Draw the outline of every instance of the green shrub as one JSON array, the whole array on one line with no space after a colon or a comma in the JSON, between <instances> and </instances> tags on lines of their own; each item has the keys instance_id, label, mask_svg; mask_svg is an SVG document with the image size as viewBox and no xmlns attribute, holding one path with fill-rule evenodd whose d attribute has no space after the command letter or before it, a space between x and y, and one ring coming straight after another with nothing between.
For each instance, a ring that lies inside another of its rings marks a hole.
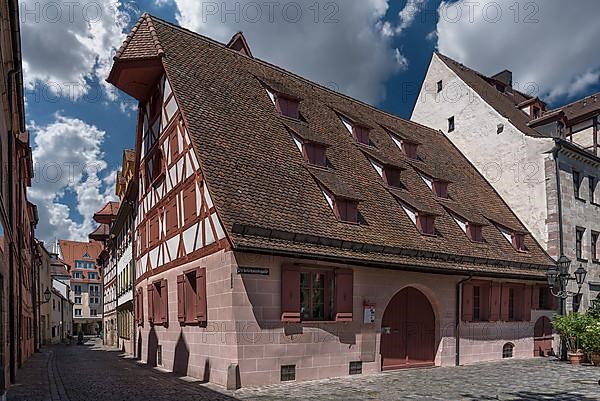
<instances>
[{"instance_id":1,"label":"green shrub","mask_svg":"<svg viewBox=\"0 0 600 401\"><path fill-rule=\"evenodd\" d=\"M565 316L555 315L552 321L552 324L556 332L560 335L561 339L565 344L569 352L575 352L580 349L581 340L588 327L590 322L594 320L591 317L584 314L576 313L571 313Z\"/></svg>"},{"instance_id":2,"label":"green shrub","mask_svg":"<svg viewBox=\"0 0 600 401\"><path fill-rule=\"evenodd\" d=\"M586 352L600 352L600 319L589 319L588 325L583 332L580 337L582 346Z\"/></svg>"}]
</instances>

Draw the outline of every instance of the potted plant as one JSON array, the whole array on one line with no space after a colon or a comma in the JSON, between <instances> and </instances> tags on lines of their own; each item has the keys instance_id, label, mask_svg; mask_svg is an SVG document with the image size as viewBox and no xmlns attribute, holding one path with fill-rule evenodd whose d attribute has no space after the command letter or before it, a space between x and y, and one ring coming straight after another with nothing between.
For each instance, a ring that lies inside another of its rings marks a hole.
<instances>
[{"instance_id":1,"label":"potted plant","mask_svg":"<svg viewBox=\"0 0 600 401\"><path fill-rule=\"evenodd\" d=\"M580 343L581 337L585 330L586 330L588 318L584 315L577 313L571 313L565 316L554 315L552 323L555 330L560 336L562 342L566 345L568 358L571 364L577 365L583 361L585 355L580 347Z\"/></svg>"},{"instance_id":2,"label":"potted plant","mask_svg":"<svg viewBox=\"0 0 600 401\"><path fill-rule=\"evenodd\" d=\"M581 343L585 351L589 354L589 358L592 363L596 366L600 366L600 320L596 319L589 319L587 326L581 335Z\"/></svg>"}]
</instances>

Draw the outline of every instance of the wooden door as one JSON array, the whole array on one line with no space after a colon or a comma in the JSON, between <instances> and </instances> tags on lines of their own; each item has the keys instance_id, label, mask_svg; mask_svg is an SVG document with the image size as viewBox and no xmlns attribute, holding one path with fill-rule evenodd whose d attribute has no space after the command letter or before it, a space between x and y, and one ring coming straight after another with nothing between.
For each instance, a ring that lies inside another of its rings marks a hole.
<instances>
[{"instance_id":1,"label":"wooden door","mask_svg":"<svg viewBox=\"0 0 600 401\"><path fill-rule=\"evenodd\" d=\"M408 287L395 295L386 308L382 321L381 344L382 370L388 370L408 367L429 366L434 364L435 350L435 319L432 306L424 294L412 287Z\"/></svg>"},{"instance_id":2,"label":"wooden door","mask_svg":"<svg viewBox=\"0 0 600 401\"><path fill-rule=\"evenodd\" d=\"M534 327L534 357L541 357L550 356L554 355L553 346L553 334L551 322L549 318L543 316L538 319Z\"/></svg>"}]
</instances>

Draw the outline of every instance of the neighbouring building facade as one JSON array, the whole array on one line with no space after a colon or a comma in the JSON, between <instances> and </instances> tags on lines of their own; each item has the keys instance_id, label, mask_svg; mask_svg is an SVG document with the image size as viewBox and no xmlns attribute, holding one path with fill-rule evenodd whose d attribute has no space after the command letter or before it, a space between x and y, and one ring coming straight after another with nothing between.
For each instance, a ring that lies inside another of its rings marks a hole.
<instances>
[{"instance_id":1,"label":"neighbouring building facade","mask_svg":"<svg viewBox=\"0 0 600 401\"><path fill-rule=\"evenodd\" d=\"M2 399L9 384L15 381L16 371L35 350L36 316L38 317L34 265L35 246L34 237L34 229L37 222L37 210L27 199L27 189L31 184L33 168L29 138L25 125L23 85L18 2L13 0L0 1L0 47L2 51L0 55L0 153L0 399Z\"/></svg>"},{"instance_id":2,"label":"neighbouring building facade","mask_svg":"<svg viewBox=\"0 0 600 401\"><path fill-rule=\"evenodd\" d=\"M596 187L600 176L600 158L598 152L598 120L600 113L600 93L554 110L547 110L546 104L538 98L522 93L513 82L512 73L506 70L493 76L486 76L439 53L434 53L419 96L412 114L412 120L440 130L451 140L493 186L543 247L556 259L565 254L571 261L572 272L581 265L588 271L587 280L579 297L566 299L566 310L586 309L600 293L600 263L598 253L598 238L600 234L600 193ZM577 293L577 286L573 281L568 288Z\"/></svg>"},{"instance_id":3,"label":"neighbouring building facade","mask_svg":"<svg viewBox=\"0 0 600 401\"><path fill-rule=\"evenodd\" d=\"M89 235L90 240L96 241L102 244L103 248L97 259L99 269L102 271L103 293L102 313L103 329L103 340L106 345L115 345L117 341L116 290L117 290L116 279L116 274L117 270L114 252L111 252L111 246L112 240L110 236L110 231L116 217L119 207L119 202L108 202L103 208L94 215L94 219L99 225L95 231Z\"/></svg>"},{"instance_id":4,"label":"neighbouring building facade","mask_svg":"<svg viewBox=\"0 0 600 401\"><path fill-rule=\"evenodd\" d=\"M135 343L136 335L136 330L134 314L135 269L134 254L134 226L136 209L135 205L137 198L137 180L133 179L135 175L135 154L133 150L124 150L122 169L118 174L116 193L121 203L116 220L110 234L115 238L113 245L117 261L117 320L118 342L117 346L129 355L136 355Z\"/></svg>"},{"instance_id":5,"label":"neighbouring building facade","mask_svg":"<svg viewBox=\"0 0 600 401\"><path fill-rule=\"evenodd\" d=\"M101 271L96 262L99 255L102 250L102 244L96 241L83 242L58 240L58 258L69 266L71 289L74 304L73 309L73 331L75 335L81 331L87 335L97 335L102 328L102 314L103 300Z\"/></svg>"},{"instance_id":6,"label":"neighbouring building facade","mask_svg":"<svg viewBox=\"0 0 600 401\"><path fill-rule=\"evenodd\" d=\"M534 330L548 323L556 307L547 291L545 272L554 262L494 190L439 131L398 118L252 57L247 41L238 33L227 46L145 14L117 53L108 81L140 102L134 174L138 184L134 230L136 348L144 362L232 388L423 366L448 366L513 357L525 358L552 353L553 343L534 339Z\"/></svg>"}]
</instances>

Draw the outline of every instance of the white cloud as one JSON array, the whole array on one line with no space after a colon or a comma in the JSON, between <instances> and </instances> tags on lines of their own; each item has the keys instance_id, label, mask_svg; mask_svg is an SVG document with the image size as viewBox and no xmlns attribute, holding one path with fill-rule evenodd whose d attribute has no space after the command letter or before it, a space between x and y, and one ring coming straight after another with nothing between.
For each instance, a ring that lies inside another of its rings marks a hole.
<instances>
[{"instance_id":1,"label":"white cloud","mask_svg":"<svg viewBox=\"0 0 600 401\"><path fill-rule=\"evenodd\" d=\"M407 0L404 8L399 12L400 22L399 26L397 28L397 33L401 33L405 29L409 27L413 24L415 19L417 15L423 8L426 4L428 0Z\"/></svg>"},{"instance_id":2,"label":"white cloud","mask_svg":"<svg viewBox=\"0 0 600 401\"><path fill-rule=\"evenodd\" d=\"M323 0L316 2L302 2L286 0L279 2L257 2L253 0L241 0L235 3L201 2L194 0L174 0L178 10L176 16L178 23L185 27L220 41L227 42L236 31L243 30L255 56L354 97L374 104L385 98L385 83L390 76L399 70L396 51L391 42L391 38L385 35L383 18L389 7L388 0L370 0L334 2Z\"/></svg>"},{"instance_id":3,"label":"white cloud","mask_svg":"<svg viewBox=\"0 0 600 401\"><path fill-rule=\"evenodd\" d=\"M116 99L116 91L104 81L111 67L113 53L121 44L125 36L123 31L128 22L127 5L118 0L105 0L101 2L93 0L83 0L76 2L59 2L52 0L26 0L20 4L24 74L26 87L30 91L46 88L54 95L69 97L75 100L87 95L97 100L101 93L90 93L93 89L89 82L97 79L109 101Z\"/></svg>"},{"instance_id":4,"label":"white cloud","mask_svg":"<svg viewBox=\"0 0 600 401\"><path fill-rule=\"evenodd\" d=\"M440 17L437 27L438 48L442 53L486 74L494 74L506 68L512 70L516 88L538 88L535 94L551 102L582 94L591 85L598 83L600 64L600 54L598 50L598 38L600 34L600 26L597 22L597 17L600 12L600 3L596 0L582 0L568 3L558 0L520 0L506 3L489 0L483 0L478 3L461 1L454 3L443 2L438 10Z\"/></svg>"},{"instance_id":5,"label":"white cloud","mask_svg":"<svg viewBox=\"0 0 600 401\"><path fill-rule=\"evenodd\" d=\"M55 238L87 241L89 233L94 230L93 214L97 211L109 200L115 200L114 187L116 171L107 172L107 164L101 149L106 133L96 127L81 120L56 114L55 121L45 126L38 126L32 122L30 129L34 135L33 154L35 173L33 184L28 193L30 200L38 206L39 220L36 236L46 243L53 243ZM77 207L72 211L64 198L74 199ZM79 215L80 219L74 217L74 211Z\"/></svg>"}]
</instances>

